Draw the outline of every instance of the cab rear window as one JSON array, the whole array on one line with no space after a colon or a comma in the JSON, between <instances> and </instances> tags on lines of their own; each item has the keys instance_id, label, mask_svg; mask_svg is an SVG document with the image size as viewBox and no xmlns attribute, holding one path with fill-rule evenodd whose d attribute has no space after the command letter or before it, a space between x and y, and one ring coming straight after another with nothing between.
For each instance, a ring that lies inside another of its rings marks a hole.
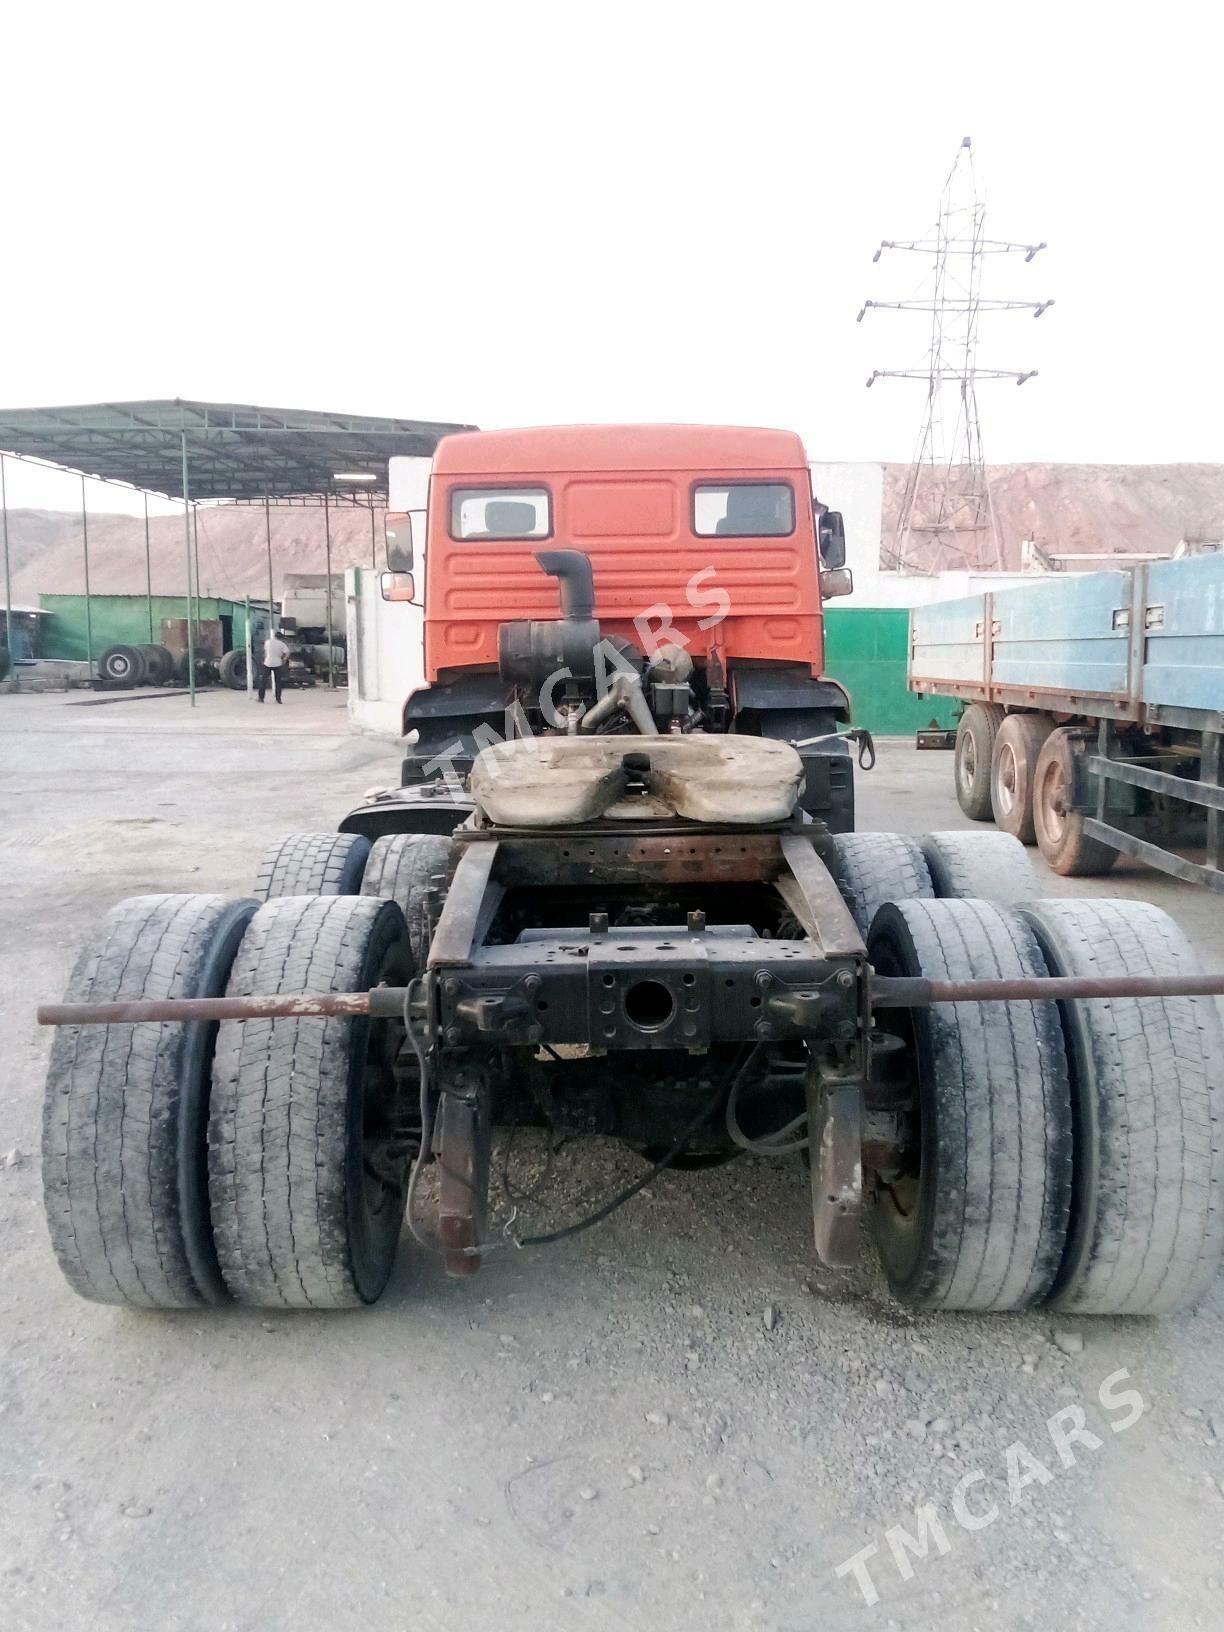
<instances>
[{"instance_id":1,"label":"cab rear window","mask_svg":"<svg viewBox=\"0 0 1224 1632\"><path fill-rule=\"evenodd\" d=\"M698 536L770 537L790 535L795 527L795 508L793 487L787 482L699 484L693 489L693 531Z\"/></svg>"},{"instance_id":2,"label":"cab rear window","mask_svg":"<svg viewBox=\"0 0 1224 1632\"><path fill-rule=\"evenodd\" d=\"M454 539L536 539L549 537L552 531L550 496L547 488L455 488L450 495L450 533Z\"/></svg>"}]
</instances>

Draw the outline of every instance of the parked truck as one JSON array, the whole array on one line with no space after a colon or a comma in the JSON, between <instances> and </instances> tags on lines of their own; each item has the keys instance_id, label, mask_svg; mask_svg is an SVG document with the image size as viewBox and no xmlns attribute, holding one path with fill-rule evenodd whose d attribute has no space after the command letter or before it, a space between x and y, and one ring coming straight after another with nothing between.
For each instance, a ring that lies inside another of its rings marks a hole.
<instances>
[{"instance_id":1,"label":"parked truck","mask_svg":"<svg viewBox=\"0 0 1224 1632\"><path fill-rule=\"evenodd\" d=\"M406 700L402 780L325 831L286 837L265 856L253 897L147 895L119 904L82 954L63 1002L40 1012L58 1031L46 1089L43 1170L50 1235L64 1275L86 1298L167 1308L225 1302L312 1309L374 1302L390 1277L403 1225L456 1276L472 1275L490 1253L557 1242L598 1224L667 1168L699 1169L742 1156L808 1162L814 1249L827 1265L853 1263L866 1221L894 1296L913 1307L1004 1312L1046 1303L1074 1313L1160 1313L1193 1305L1215 1278L1224 1246L1224 1046L1207 976L1171 919L1145 903L1039 899L1025 848L1007 833L906 835L855 830L849 700L823 662L822 602L848 588L841 520L814 500L806 452L794 434L733 428L629 426L460 434L439 443L425 517L389 517L388 597L424 597L426 683ZM643 1160L638 1178L577 1219L528 1222L541 1200L515 1189L511 1148L523 1126L543 1130L550 1150L592 1135L622 1141Z\"/></svg>"},{"instance_id":2,"label":"parked truck","mask_svg":"<svg viewBox=\"0 0 1224 1632\"><path fill-rule=\"evenodd\" d=\"M909 688L919 694L958 697L965 705L956 731L954 773L958 803L970 819L993 822L1028 845L1035 842L1052 870L1064 875L1103 874L1124 854L1183 879L1224 892L1224 553L1216 553L1076 576L1053 576L1040 582L913 609L910 626Z\"/></svg>"}]
</instances>

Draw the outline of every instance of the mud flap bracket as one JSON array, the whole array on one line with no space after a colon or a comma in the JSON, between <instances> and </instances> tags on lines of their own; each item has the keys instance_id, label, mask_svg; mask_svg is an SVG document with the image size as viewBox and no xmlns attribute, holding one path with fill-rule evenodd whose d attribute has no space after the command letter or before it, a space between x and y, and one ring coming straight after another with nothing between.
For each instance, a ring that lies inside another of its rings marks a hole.
<instances>
[{"instance_id":1,"label":"mud flap bracket","mask_svg":"<svg viewBox=\"0 0 1224 1632\"><path fill-rule=\"evenodd\" d=\"M439 1234L445 1250L445 1270L450 1277L465 1278L477 1274L482 1258L470 1249L479 1247L484 1239L487 1220L491 1141L491 1120L487 1092L443 1091L440 1105L436 1146L439 1171Z\"/></svg>"},{"instance_id":2,"label":"mud flap bracket","mask_svg":"<svg viewBox=\"0 0 1224 1632\"><path fill-rule=\"evenodd\" d=\"M831 1268L850 1268L857 1262L859 1226L863 1208L863 1178L862 1151L865 1117L863 1084L860 1079L835 1076L814 1069L809 1073L807 1086L810 1163L815 1250L823 1264Z\"/></svg>"}]
</instances>

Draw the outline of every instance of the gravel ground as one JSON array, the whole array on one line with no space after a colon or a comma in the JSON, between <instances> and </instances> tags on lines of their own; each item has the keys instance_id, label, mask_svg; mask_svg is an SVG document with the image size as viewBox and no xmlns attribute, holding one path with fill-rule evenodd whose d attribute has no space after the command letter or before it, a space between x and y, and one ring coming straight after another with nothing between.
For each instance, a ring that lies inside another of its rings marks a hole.
<instances>
[{"instance_id":1,"label":"gravel ground","mask_svg":"<svg viewBox=\"0 0 1224 1632\"><path fill-rule=\"evenodd\" d=\"M181 699L97 703L72 697L0 697L0 852L6 884L0 952L0 1217L4 1313L0 1329L0 1627L122 1629L468 1628L739 1628L791 1632L863 1627L1169 1629L1224 1627L1224 1280L1194 1317L1155 1322L913 1316L889 1301L871 1260L849 1275L820 1271L811 1252L805 1176L799 1164L738 1163L707 1173L665 1174L605 1226L557 1247L494 1256L477 1280L450 1283L406 1241L389 1294L373 1311L273 1317L259 1311L148 1315L86 1304L72 1296L53 1263L43 1223L37 1149L47 1037L31 1023L36 1000L59 993L79 943L118 896L179 888L246 893L265 842L295 828L327 826L368 786L394 779L395 746L349 736L341 699L315 692L260 711L236 694L205 695L193 720ZM878 770L860 779L860 824L915 831L965 825L952 797L950 757L882 743ZM1154 900L1175 914L1213 968L1224 962L1219 900L1130 867L1084 892ZM545 1218L572 1219L640 1169L632 1156L601 1142L562 1152ZM873 1605L839 1566L872 1543ZM894 1527L919 1535L925 1502L938 1520L925 1558L911 1559ZM542 1170L541 1144L521 1134L513 1158L523 1184ZM1078 1424L1094 1435L1057 1453L1047 1423Z\"/></svg>"}]
</instances>

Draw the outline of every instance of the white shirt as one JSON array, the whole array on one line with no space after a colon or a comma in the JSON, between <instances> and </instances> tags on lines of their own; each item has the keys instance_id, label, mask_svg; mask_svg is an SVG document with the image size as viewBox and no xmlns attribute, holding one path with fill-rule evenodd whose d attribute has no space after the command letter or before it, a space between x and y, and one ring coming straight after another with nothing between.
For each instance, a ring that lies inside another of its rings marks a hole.
<instances>
[{"instance_id":1,"label":"white shirt","mask_svg":"<svg viewBox=\"0 0 1224 1632\"><path fill-rule=\"evenodd\" d=\"M266 667L278 667L284 664L288 656L288 647L279 637L272 635L265 639L263 649L263 662Z\"/></svg>"}]
</instances>

